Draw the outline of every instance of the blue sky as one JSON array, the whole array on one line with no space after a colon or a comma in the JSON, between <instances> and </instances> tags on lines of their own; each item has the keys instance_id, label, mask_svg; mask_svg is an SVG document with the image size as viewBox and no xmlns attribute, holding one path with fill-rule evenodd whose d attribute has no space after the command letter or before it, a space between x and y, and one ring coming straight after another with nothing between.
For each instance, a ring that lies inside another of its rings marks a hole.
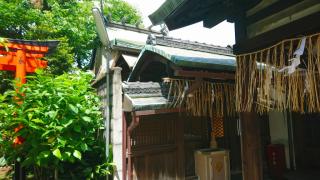
<instances>
[{"instance_id":1,"label":"blue sky","mask_svg":"<svg viewBox=\"0 0 320 180\"><path fill-rule=\"evenodd\" d=\"M193 25L188 26L180 29L169 32L169 36L182 39L195 41L202 42L223 46L232 45L235 43L234 30L234 25L231 23L223 22L213 28L209 29L202 26L202 21ZM149 19L148 20L148 15L155 11L165 0L124 0L139 10L143 18L144 23L147 28L151 23Z\"/></svg>"}]
</instances>

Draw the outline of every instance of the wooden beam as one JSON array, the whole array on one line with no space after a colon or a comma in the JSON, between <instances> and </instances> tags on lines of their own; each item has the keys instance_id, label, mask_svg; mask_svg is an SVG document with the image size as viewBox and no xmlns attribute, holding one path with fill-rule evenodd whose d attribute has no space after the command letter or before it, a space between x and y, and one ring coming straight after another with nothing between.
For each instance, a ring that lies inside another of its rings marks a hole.
<instances>
[{"instance_id":1,"label":"wooden beam","mask_svg":"<svg viewBox=\"0 0 320 180\"><path fill-rule=\"evenodd\" d=\"M246 24L245 20L246 20L244 12L240 12L234 15L235 21L235 37L236 43L243 42L247 40L247 33Z\"/></svg>"},{"instance_id":2,"label":"wooden beam","mask_svg":"<svg viewBox=\"0 0 320 180\"><path fill-rule=\"evenodd\" d=\"M258 11L259 12L253 12L253 10L251 10L247 11L247 17L248 15L247 22L249 24L251 24L261 19L263 19L282 10L287 8L299 2L301 2L301 0L291 0L287 1L279 0L276 2L275 2L267 7Z\"/></svg>"},{"instance_id":3,"label":"wooden beam","mask_svg":"<svg viewBox=\"0 0 320 180\"><path fill-rule=\"evenodd\" d=\"M175 11L164 19L165 22L169 30L172 30L184 27L198 22L202 21L205 16L210 9L211 11L211 5L207 3L210 1L204 1L200 3L199 3L195 1L185 1L182 5L178 7Z\"/></svg>"},{"instance_id":4,"label":"wooden beam","mask_svg":"<svg viewBox=\"0 0 320 180\"><path fill-rule=\"evenodd\" d=\"M29 45L23 44L11 43L7 43L4 45L10 49L14 49L27 50L32 52L36 52L47 53L49 51L49 47L47 46L41 46ZM0 47L5 47L2 45L0 45Z\"/></svg>"},{"instance_id":5,"label":"wooden beam","mask_svg":"<svg viewBox=\"0 0 320 180\"><path fill-rule=\"evenodd\" d=\"M303 18L309 15L311 15L315 13L320 12L320 5L319 0L306 0L291 6L283 10L270 15L262 19L260 19L256 22L252 24L247 24L247 34L248 38L252 38L264 33L283 26Z\"/></svg>"},{"instance_id":6,"label":"wooden beam","mask_svg":"<svg viewBox=\"0 0 320 180\"><path fill-rule=\"evenodd\" d=\"M26 65L30 67L31 68L43 68L47 67L47 61L34 59L35 58L27 58L26 61ZM13 56L7 55L9 56L1 57L0 58L0 63L1 65L5 65L16 66L18 62L17 59L13 58Z\"/></svg>"},{"instance_id":7,"label":"wooden beam","mask_svg":"<svg viewBox=\"0 0 320 180\"><path fill-rule=\"evenodd\" d=\"M47 61L43 60L39 60L32 58L28 58L26 62L26 65L32 68L46 68L47 66Z\"/></svg>"},{"instance_id":8,"label":"wooden beam","mask_svg":"<svg viewBox=\"0 0 320 180\"><path fill-rule=\"evenodd\" d=\"M224 80L235 80L235 74L233 73L229 73L221 72L217 73L215 72L197 71L192 71L180 70L176 70L174 74L176 76L190 77L205 78L213 79Z\"/></svg>"},{"instance_id":9,"label":"wooden beam","mask_svg":"<svg viewBox=\"0 0 320 180\"><path fill-rule=\"evenodd\" d=\"M315 19L320 19L320 12L313 14L288 24L273 30L262 34L255 37L251 39L246 39L239 42L233 46L234 53L237 55L252 52L261 49L265 48L279 42L280 41L289 38L306 35L314 33L320 32L320 25L319 23L315 23Z\"/></svg>"},{"instance_id":10,"label":"wooden beam","mask_svg":"<svg viewBox=\"0 0 320 180\"><path fill-rule=\"evenodd\" d=\"M1 65L0 63L0 70L7 71L16 71L16 66L10 65ZM29 73L33 73L39 68L34 67L26 66L26 72ZM40 69L42 69L41 67Z\"/></svg>"},{"instance_id":11,"label":"wooden beam","mask_svg":"<svg viewBox=\"0 0 320 180\"><path fill-rule=\"evenodd\" d=\"M261 149L262 147L261 143L260 124L256 114L252 112L248 112L244 113L240 113L241 129L241 137L242 159L242 163L243 179L246 180L262 180L263 178L262 163L262 153Z\"/></svg>"},{"instance_id":12,"label":"wooden beam","mask_svg":"<svg viewBox=\"0 0 320 180\"><path fill-rule=\"evenodd\" d=\"M233 10L230 10L226 11L227 8L223 5L219 5L218 7L215 7L215 11L209 11L209 12L205 17L203 20L203 26L207 28L211 28L215 26L226 19L226 17L227 17L231 14Z\"/></svg>"},{"instance_id":13,"label":"wooden beam","mask_svg":"<svg viewBox=\"0 0 320 180\"><path fill-rule=\"evenodd\" d=\"M135 111L135 116L144 116L151 115L160 114L169 113L184 112L184 109L178 108L171 108L169 109L165 109L151 110L139 111Z\"/></svg>"},{"instance_id":14,"label":"wooden beam","mask_svg":"<svg viewBox=\"0 0 320 180\"><path fill-rule=\"evenodd\" d=\"M164 145L151 146L147 147L139 148L132 149L132 157L137 157L142 156L148 153L157 154L163 152L172 152L176 150L177 148L175 144L166 144Z\"/></svg>"},{"instance_id":15,"label":"wooden beam","mask_svg":"<svg viewBox=\"0 0 320 180\"><path fill-rule=\"evenodd\" d=\"M0 63L0 70L7 71L16 71L16 67L11 65L1 65Z\"/></svg>"},{"instance_id":16,"label":"wooden beam","mask_svg":"<svg viewBox=\"0 0 320 180\"><path fill-rule=\"evenodd\" d=\"M0 64L3 65L11 65L8 63L12 63L16 64L17 63L12 61L14 61L14 59L12 55L8 55L6 56L0 56Z\"/></svg>"},{"instance_id":17,"label":"wooden beam","mask_svg":"<svg viewBox=\"0 0 320 180\"><path fill-rule=\"evenodd\" d=\"M45 54L41 53L25 53L27 58L41 58L45 56ZM9 55L14 56L16 53L17 52L7 51L0 50L0 54L3 55L7 55L7 56Z\"/></svg>"}]
</instances>

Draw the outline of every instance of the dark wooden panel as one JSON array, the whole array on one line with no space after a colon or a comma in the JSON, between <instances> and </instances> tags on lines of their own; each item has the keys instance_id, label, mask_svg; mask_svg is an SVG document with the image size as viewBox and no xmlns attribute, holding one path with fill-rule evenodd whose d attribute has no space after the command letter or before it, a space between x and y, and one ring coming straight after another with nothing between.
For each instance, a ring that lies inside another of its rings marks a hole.
<instances>
[{"instance_id":1,"label":"dark wooden panel","mask_svg":"<svg viewBox=\"0 0 320 180\"><path fill-rule=\"evenodd\" d=\"M189 77L196 78L194 77L203 78L215 79L224 80L235 80L235 74L233 73L220 72L218 73L214 72L198 71L194 71L180 70L176 70L174 74L176 76Z\"/></svg>"},{"instance_id":2,"label":"dark wooden panel","mask_svg":"<svg viewBox=\"0 0 320 180\"><path fill-rule=\"evenodd\" d=\"M251 24L257 21L267 17L278 12L287 8L293 5L299 3L297 2L301 2L301 0L281 0L272 4L268 7L261 10L257 13L249 17L248 18L246 22L248 23L246 24Z\"/></svg>"},{"instance_id":3,"label":"dark wooden panel","mask_svg":"<svg viewBox=\"0 0 320 180\"><path fill-rule=\"evenodd\" d=\"M204 117L194 117L188 116L184 118L185 123L184 124L184 159L185 175L186 177L190 177L195 176L195 167L194 152L198 149L206 148L209 146L208 127L208 118Z\"/></svg>"},{"instance_id":4,"label":"dark wooden panel","mask_svg":"<svg viewBox=\"0 0 320 180\"><path fill-rule=\"evenodd\" d=\"M177 155L175 151L171 151L173 152L169 152L157 154L145 154L144 156L140 156L133 158L133 179L144 180L158 179L162 179L167 180L176 179L177 175Z\"/></svg>"},{"instance_id":5,"label":"dark wooden panel","mask_svg":"<svg viewBox=\"0 0 320 180\"><path fill-rule=\"evenodd\" d=\"M243 174L243 178L247 180L262 180L263 173L262 172L262 160L261 147L260 126L260 122L257 118L257 115L254 113L242 113L240 114L242 133L242 137L241 135L242 141L242 162Z\"/></svg>"},{"instance_id":6,"label":"dark wooden panel","mask_svg":"<svg viewBox=\"0 0 320 180\"><path fill-rule=\"evenodd\" d=\"M275 44L282 40L299 36L302 36L318 32L320 31L320 23L317 23L314 21L320 19L320 12L314 14L298 20L270 31L257 36L251 39L244 39L233 46L234 52L237 55L252 52L257 50L262 49ZM237 26L237 22L236 25L234 26Z\"/></svg>"},{"instance_id":7,"label":"dark wooden panel","mask_svg":"<svg viewBox=\"0 0 320 180\"><path fill-rule=\"evenodd\" d=\"M319 142L320 136L320 114L307 114L301 115L295 114L293 115L294 123L294 140L295 144L296 164L298 170L310 169L314 169L318 170L320 167L320 140Z\"/></svg>"},{"instance_id":8,"label":"dark wooden panel","mask_svg":"<svg viewBox=\"0 0 320 180\"><path fill-rule=\"evenodd\" d=\"M145 180L154 179L162 179L169 180L178 178L183 179L180 173L182 167L178 164L183 160L178 156L182 153L179 153L178 138L180 132L176 130L179 126L179 113L169 113L167 114L158 114L154 115L140 116L140 121L139 125L132 132L131 143L132 141L132 152L133 174L133 179Z\"/></svg>"},{"instance_id":9,"label":"dark wooden panel","mask_svg":"<svg viewBox=\"0 0 320 180\"><path fill-rule=\"evenodd\" d=\"M228 149L230 154L230 166L231 172L240 172L242 167L241 164L242 164L241 157L241 147L240 136L238 127L238 123L237 121L238 117L225 117L224 120L224 125L225 135L223 139L224 139L224 144L223 148Z\"/></svg>"}]
</instances>

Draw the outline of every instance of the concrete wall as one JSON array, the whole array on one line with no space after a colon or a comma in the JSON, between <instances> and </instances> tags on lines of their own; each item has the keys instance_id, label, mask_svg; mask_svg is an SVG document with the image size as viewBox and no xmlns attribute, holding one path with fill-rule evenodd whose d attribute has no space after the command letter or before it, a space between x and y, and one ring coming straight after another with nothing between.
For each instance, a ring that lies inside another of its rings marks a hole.
<instances>
[{"instance_id":1,"label":"concrete wall","mask_svg":"<svg viewBox=\"0 0 320 180\"><path fill-rule=\"evenodd\" d=\"M123 133L122 124L122 89L121 72L121 68L116 67L113 69L114 71L112 83L113 100L112 113L112 121L111 125L112 131L112 137L111 139L113 147L113 163L114 161L116 167L115 172L115 179L120 180L122 179L122 171L123 173L122 164L122 157L123 159L122 152L122 143L123 145L122 138L122 131Z\"/></svg>"},{"instance_id":2,"label":"concrete wall","mask_svg":"<svg viewBox=\"0 0 320 180\"><path fill-rule=\"evenodd\" d=\"M269 123L270 129L271 143L274 144L283 144L285 147L286 164L287 168L290 168L290 160L289 149L288 124L288 120L287 113L285 112L279 112L273 111L269 113Z\"/></svg>"}]
</instances>

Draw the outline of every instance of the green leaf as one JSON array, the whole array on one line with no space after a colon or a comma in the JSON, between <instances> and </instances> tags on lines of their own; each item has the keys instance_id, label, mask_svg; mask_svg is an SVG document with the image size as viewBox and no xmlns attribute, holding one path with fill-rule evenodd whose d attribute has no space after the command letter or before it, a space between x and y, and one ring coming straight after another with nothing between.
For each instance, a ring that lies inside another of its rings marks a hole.
<instances>
[{"instance_id":1,"label":"green leaf","mask_svg":"<svg viewBox=\"0 0 320 180\"><path fill-rule=\"evenodd\" d=\"M44 151L39 154L39 155L44 158L48 158L50 154L50 151Z\"/></svg>"},{"instance_id":2,"label":"green leaf","mask_svg":"<svg viewBox=\"0 0 320 180\"><path fill-rule=\"evenodd\" d=\"M57 111L50 111L45 114L48 115L50 118L55 119L58 113Z\"/></svg>"},{"instance_id":3,"label":"green leaf","mask_svg":"<svg viewBox=\"0 0 320 180\"><path fill-rule=\"evenodd\" d=\"M28 113L28 119L31 120L33 116L33 114L32 113Z\"/></svg>"},{"instance_id":4,"label":"green leaf","mask_svg":"<svg viewBox=\"0 0 320 180\"><path fill-rule=\"evenodd\" d=\"M59 149L56 149L52 152L54 156L55 156L59 159L61 159L62 158L61 153Z\"/></svg>"},{"instance_id":5,"label":"green leaf","mask_svg":"<svg viewBox=\"0 0 320 180\"><path fill-rule=\"evenodd\" d=\"M42 138L48 135L53 132L55 131L51 130L48 130L40 136L42 137Z\"/></svg>"},{"instance_id":6,"label":"green leaf","mask_svg":"<svg viewBox=\"0 0 320 180\"><path fill-rule=\"evenodd\" d=\"M63 130L63 127L61 126L56 126L56 130L61 131Z\"/></svg>"},{"instance_id":7,"label":"green leaf","mask_svg":"<svg viewBox=\"0 0 320 180\"><path fill-rule=\"evenodd\" d=\"M58 138L57 141L58 139L59 145L60 147L64 147L66 145L67 141L66 140L62 138Z\"/></svg>"},{"instance_id":8,"label":"green leaf","mask_svg":"<svg viewBox=\"0 0 320 180\"><path fill-rule=\"evenodd\" d=\"M75 130L73 131L80 132L81 132L81 127L79 125L75 125L73 129Z\"/></svg>"},{"instance_id":9,"label":"green leaf","mask_svg":"<svg viewBox=\"0 0 320 180\"><path fill-rule=\"evenodd\" d=\"M75 157L80 160L81 160L82 157L81 152L77 151L79 150L74 150L73 155Z\"/></svg>"},{"instance_id":10,"label":"green leaf","mask_svg":"<svg viewBox=\"0 0 320 180\"><path fill-rule=\"evenodd\" d=\"M87 116L83 116L82 119L87 122L91 122L91 118Z\"/></svg>"},{"instance_id":11,"label":"green leaf","mask_svg":"<svg viewBox=\"0 0 320 180\"><path fill-rule=\"evenodd\" d=\"M69 104L69 108L76 114L78 114L78 108L71 104Z\"/></svg>"},{"instance_id":12,"label":"green leaf","mask_svg":"<svg viewBox=\"0 0 320 180\"><path fill-rule=\"evenodd\" d=\"M62 126L66 128L67 127L73 123L73 120L71 119L65 119L61 121L61 124L64 125Z\"/></svg>"},{"instance_id":13,"label":"green leaf","mask_svg":"<svg viewBox=\"0 0 320 180\"><path fill-rule=\"evenodd\" d=\"M65 161L69 160L69 159L71 155L71 153L69 152L64 152L62 155L62 160Z\"/></svg>"},{"instance_id":14,"label":"green leaf","mask_svg":"<svg viewBox=\"0 0 320 180\"><path fill-rule=\"evenodd\" d=\"M48 138L48 143L53 143L55 139L55 137L52 137Z\"/></svg>"},{"instance_id":15,"label":"green leaf","mask_svg":"<svg viewBox=\"0 0 320 180\"><path fill-rule=\"evenodd\" d=\"M82 143L81 142L80 147L82 151L87 151L88 149L88 145L86 143Z\"/></svg>"},{"instance_id":16,"label":"green leaf","mask_svg":"<svg viewBox=\"0 0 320 180\"><path fill-rule=\"evenodd\" d=\"M29 165L33 164L34 159L30 157L27 157L22 163L21 165L24 167L31 166Z\"/></svg>"},{"instance_id":17,"label":"green leaf","mask_svg":"<svg viewBox=\"0 0 320 180\"><path fill-rule=\"evenodd\" d=\"M90 109L86 109L85 111L85 115L86 113L87 115L91 113L91 110Z\"/></svg>"},{"instance_id":18,"label":"green leaf","mask_svg":"<svg viewBox=\"0 0 320 180\"><path fill-rule=\"evenodd\" d=\"M41 124L46 124L40 119L33 119L30 121Z\"/></svg>"}]
</instances>

